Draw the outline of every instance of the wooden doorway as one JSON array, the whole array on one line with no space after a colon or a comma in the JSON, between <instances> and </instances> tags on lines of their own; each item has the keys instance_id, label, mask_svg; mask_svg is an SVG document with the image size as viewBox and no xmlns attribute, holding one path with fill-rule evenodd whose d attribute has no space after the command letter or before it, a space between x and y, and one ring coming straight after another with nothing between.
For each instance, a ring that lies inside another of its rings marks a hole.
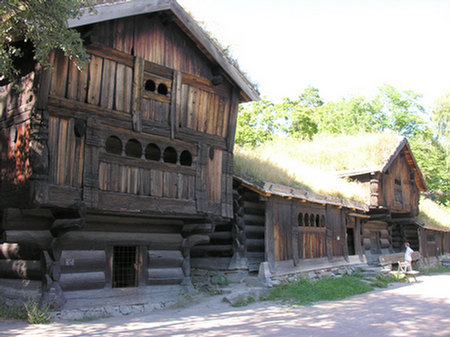
<instances>
[{"instance_id":1,"label":"wooden doorway","mask_svg":"<svg viewBox=\"0 0 450 337\"><path fill-rule=\"evenodd\" d=\"M354 228L347 228L346 235L347 233L347 241L348 255L354 255L356 254L355 245L355 241Z\"/></svg>"}]
</instances>

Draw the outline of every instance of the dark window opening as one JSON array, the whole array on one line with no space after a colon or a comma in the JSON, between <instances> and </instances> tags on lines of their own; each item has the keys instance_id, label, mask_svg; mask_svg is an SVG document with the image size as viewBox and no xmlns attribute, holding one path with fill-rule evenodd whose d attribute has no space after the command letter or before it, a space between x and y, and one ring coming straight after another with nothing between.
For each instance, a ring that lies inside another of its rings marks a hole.
<instances>
[{"instance_id":1,"label":"dark window opening","mask_svg":"<svg viewBox=\"0 0 450 337\"><path fill-rule=\"evenodd\" d=\"M137 251L135 246L115 246L113 250L113 257L112 286L113 288L132 287L136 287L137 285L136 255Z\"/></svg>"},{"instance_id":2,"label":"dark window opening","mask_svg":"<svg viewBox=\"0 0 450 337\"><path fill-rule=\"evenodd\" d=\"M171 147L167 147L164 152L163 158L164 162L176 164L177 162L177 153L175 149Z\"/></svg>"},{"instance_id":3,"label":"dark window opening","mask_svg":"<svg viewBox=\"0 0 450 337\"><path fill-rule=\"evenodd\" d=\"M309 227L309 215L306 213L305 212L304 219L304 223L306 227Z\"/></svg>"},{"instance_id":4,"label":"dark window opening","mask_svg":"<svg viewBox=\"0 0 450 337\"><path fill-rule=\"evenodd\" d=\"M135 139L130 139L127 143L125 149L125 154L130 157L141 158L142 154L142 147L140 143Z\"/></svg>"},{"instance_id":5,"label":"dark window opening","mask_svg":"<svg viewBox=\"0 0 450 337\"><path fill-rule=\"evenodd\" d=\"M316 227L320 227L320 219L319 215L316 215L315 219Z\"/></svg>"},{"instance_id":6,"label":"dark window opening","mask_svg":"<svg viewBox=\"0 0 450 337\"><path fill-rule=\"evenodd\" d=\"M399 179L395 179L395 184L399 186L401 186L401 180Z\"/></svg>"},{"instance_id":7,"label":"dark window opening","mask_svg":"<svg viewBox=\"0 0 450 337\"><path fill-rule=\"evenodd\" d=\"M106 149L106 152L114 154L122 155L122 143L121 141L118 137L114 136L109 136L106 141L105 145Z\"/></svg>"},{"instance_id":8,"label":"dark window opening","mask_svg":"<svg viewBox=\"0 0 450 337\"><path fill-rule=\"evenodd\" d=\"M313 227L314 227L315 223L315 217L312 213L310 216L310 226Z\"/></svg>"},{"instance_id":9,"label":"dark window opening","mask_svg":"<svg viewBox=\"0 0 450 337\"><path fill-rule=\"evenodd\" d=\"M167 87L164 83L160 83L158 86L157 90L158 94L165 95L169 94L168 93L168 89Z\"/></svg>"},{"instance_id":10,"label":"dark window opening","mask_svg":"<svg viewBox=\"0 0 450 337\"><path fill-rule=\"evenodd\" d=\"M303 214L301 213L299 213L298 218L298 226L304 226L303 218Z\"/></svg>"},{"instance_id":11,"label":"dark window opening","mask_svg":"<svg viewBox=\"0 0 450 337\"><path fill-rule=\"evenodd\" d=\"M159 147L156 144L152 143L148 145L145 150L145 158L149 160L158 161L160 161L161 157L161 151Z\"/></svg>"},{"instance_id":12,"label":"dark window opening","mask_svg":"<svg viewBox=\"0 0 450 337\"><path fill-rule=\"evenodd\" d=\"M325 220L325 216L323 215L322 215L320 221L320 225L321 227L325 227L325 222L326 224Z\"/></svg>"},{"instance_id":13,"label":"dark window opening","mask_svg":"<svg viewBox=\"0 0 450 337\"><path fill-rule=\"evenodd\" d=\"M186 150L185 150L181 153L180 158L180 164L184 166L191 166L192 164L192 156L190 152Z\"/></svg>"},{"instance_id":14,"label":"dark window opening","mask_svg":"<svg viewBox=\"0 0 450 337\"><path fill-rule=\"evenodd\" d=\"M156 89L156 83L152 80L147 80L144 87L146 91L149 91L154 92Z\"/></svg>"}]
</instances>

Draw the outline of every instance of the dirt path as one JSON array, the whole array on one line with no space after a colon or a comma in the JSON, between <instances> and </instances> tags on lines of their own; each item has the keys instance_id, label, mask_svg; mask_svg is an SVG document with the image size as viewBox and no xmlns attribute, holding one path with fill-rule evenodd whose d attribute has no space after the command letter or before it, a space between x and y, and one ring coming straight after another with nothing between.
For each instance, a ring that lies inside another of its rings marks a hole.
<instances>
[{"instance_id":1,"label":"dirt path","mask_svg":"<svg viewBox=\"0 0 450 337\"><path fill-rule=\"evenodd\" d=\"M450 274L420 277L419 282L414 284L396 285L391 288L352 297L343 301L324 302L304 307L291 306L270 302L260 302L241 308L233 308L220 301L221 297L212 297L190 307L176 310L167 310L139 316L126 316L109 318L88 322L60 322L47 325L30 325L20 322L0 322L0 336L135 336L335 336L410 336L450 336Z\"/></svg>"}]
</instances>

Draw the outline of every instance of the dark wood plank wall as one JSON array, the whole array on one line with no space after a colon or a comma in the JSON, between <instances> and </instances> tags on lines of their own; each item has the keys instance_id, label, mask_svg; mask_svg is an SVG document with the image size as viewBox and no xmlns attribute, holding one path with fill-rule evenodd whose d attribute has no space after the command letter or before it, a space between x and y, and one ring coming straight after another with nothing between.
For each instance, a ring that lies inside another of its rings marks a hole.
<instances>
[{"instance_id":1,"label":"dark wood plank wall","mask_svg":"<svg viewBox=\"0 0 450 337\"><path fill-rule=\"evenodd\" d=\"M271 196L272 203L268 203L268 207L272 206L271 210L272 218L270 222L273 224L274 257L275 261L294 259L298 259L315 258L328 256L343 256L347 254L346 229L342 209L330 206L321 206L302 202L298 200L287 200L282 198Z\"/></svg>"},{"instance_id":2,"label":"dark wood plank wall","mask_svg":"<svg viewBox=\"0 0 450 337\"><path fill-rule=\"evenodd\" d=\"M75 118L59 118L55 116L49 116L49 152L52 154L49 169L50 183L75 187L82 187L83 177L84 153L84 137L77 137L74 132Z\"/></svg>"},{"instance_id":3,"label":"dark wood plank wall","mask_svg":"<svg viewBox=\"0 0 450 337\"><path fill-rule=\"evenodd\" d=\"M438 258L443 255L450 253L450 232L441 232L433 230L425 229L420 229L419 231L420 251L423 257L428 258L436 257Z\"/></svg>"},{"instance_id":4,"label":"dark wood plank wall","mask_svg":"<svg viewBox=\"0 0 450 337\"><path fill-rule=\"evenodd\" d=\"M272 211L273 219L273 226L274 252L275 261L289 260L293 258L292 245L292 201L277 197L272 197L274 200Z\"/></svg>"},{"instance_id":5,"label":"dark wood plank wall","mask_svg":"<svg viewBox=\"0 0 450 337\"><path fill-rule=\"evenodd\" d=\"M327 246L328 256L345 256L346 242L346 229L344 219L343 209L327 205L326 210L326 215L327 241Z\"/></svg>"},{"instance_id":6,"label":"dark wood plank wall","mask_svg":"<svg viewBox=\"0 0 450 337\"><path fill-rule=\"evenodd\" d=\"M412 215L417 215L418 209L419 191L416 185L410 167L402 151L395 161L390 166L387 174L382 174L382 192L384 196L384 201L385 205L390 205L392 212L401 213L412 213Z\"/></svg>"},{"instance_id":7,"label":"dark wood plank wall","mask_svg":"<svg viewBox=\"0 0 450 337\"><path fill-rule=\"evenodd\" d=\"M227 217L232 217L232 198L231 175L232 157L227 149L231 146L227 140L234 132L238 100L233 99L231 85L227 83L212 85L211 64L198 49L177 26L165 23L164 15L149 15L102 23L83 28L81 32L91 40L87 50L91 55L91 63L81 72L77 71L72 62L57 52L51 55L55 70L52 75L49 93L50 129L49 149L51 163L50 168L51 182L55 184L76 187L81 184L83 168L89 171L84 181L91 185L83 194L94 202L90 207L96 207L96 187L102 191L126 193L159 197L197 200L197 211L213 213ZM165 163L146 163L143 152L140 162L104 155L106 138L112 135L120 138L125 146L126 133L130 134L130 125L136 133L132 134L144 147L149 143L141 138L151 134L161 136L159 143L161 150L172 145L179 155L182 150L178 146L177 139L185 140L181 147L188 148L192 155L192 168L177 168ZM72 129L77 118L85 121L95 116L95 122L87 125L96 127L90 140L74 136ZM201 142L212 146L196 153L196 147ZM100 180L91 183L97 175Z\"/></svg>"}]
</instances>

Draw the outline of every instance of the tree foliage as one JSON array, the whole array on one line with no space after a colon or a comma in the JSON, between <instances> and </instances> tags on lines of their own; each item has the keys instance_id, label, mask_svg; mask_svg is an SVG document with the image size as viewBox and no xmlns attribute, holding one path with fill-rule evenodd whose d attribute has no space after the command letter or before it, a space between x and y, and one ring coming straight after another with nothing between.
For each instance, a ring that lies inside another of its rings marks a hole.
<instances>
[{"instance_id":1,"label":"tree foliage","mask_svg":"<svg viewBox=\"0 0 450 337\"><path fill-rule=\"evenodd\" d=\"M0 2L0 29L2 37L0 51L0 81L16 81L21 74L17 61L23 56L27 48L34 54L34 60L40 63L45 67L49 67L49 53L54 49L61 49L67 57L74 60L79 69L88 60L88 55L83 48L82 41L78 32L68 28L67 21L80 16L82 7L92 10L90 0L5 0Z\"/></svg>"},{"instance_id":2,"label":"tree foliage","mask_svg":"<svg viewBox=\"0 0 450 337\"><path fill-rule=\"evenodd\" d=\"M364 132L381 132L387 130L391 130L408 138L418 163L424 174L429 190L437 195L442 203L450 204L450 129L448 125L450 117L450 93L446 94L437 101L430 116L420 103L421 95L409 90L402 91L390 85L384 85L378 88L378 93L372 98L357 96L326 102L322 99L317 88L309 87L295 99L286 98L280 103L274 103L267 100L250 104L240 110L236 142L241 145L249 144L253 146L259 143L263 143L276 137L310 138L317 134L341 134L354 135Z\"/></svg>"}]
</instances>

